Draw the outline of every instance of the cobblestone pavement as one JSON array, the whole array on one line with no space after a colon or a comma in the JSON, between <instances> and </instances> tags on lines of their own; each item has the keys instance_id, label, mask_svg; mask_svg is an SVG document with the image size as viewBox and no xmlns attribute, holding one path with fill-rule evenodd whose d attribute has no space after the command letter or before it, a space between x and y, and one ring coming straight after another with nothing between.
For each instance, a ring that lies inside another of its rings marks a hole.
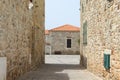
<instances>
[{"instance_id":1,"label":"cobblestone pavement","mask_svg":"<svg viewBox=\"0 0 120 80\"><path fill-rule=\"evenodd\" d=\"M55 55L51 56L48 56L47 54L46 59L46 64L39 66L41 67L37 69L37 70L26 73L25 75L20 77L18 80L102 80L86 70L87 69L80 68L79 64L78 63L79 61L76 62L74 61L79 60L79 56L75 56L71 55L72 56L68 55L70 56L63 55L65 56L58 56L60 55L54 56ZM67 61L64 61L65 60Z\"/></svg>"}]
</instances>

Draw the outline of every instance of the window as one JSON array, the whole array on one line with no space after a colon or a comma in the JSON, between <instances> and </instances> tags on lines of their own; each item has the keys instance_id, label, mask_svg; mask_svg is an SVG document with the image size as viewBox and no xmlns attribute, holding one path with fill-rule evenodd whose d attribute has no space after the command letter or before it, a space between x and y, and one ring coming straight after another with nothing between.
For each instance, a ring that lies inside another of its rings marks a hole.
<instances>
[{"instance_id":1,"label":"window","mask_svg":"<svg viewBox=\"0 0 120 80\"><path fill-rule=\"evenodd\" d=\"M87 45L87 22L86 20L83 24L83 44Z\"/></svg>"},{"instance_id":2,"label":"window","mask_svg":"<svg viewBox=\"0 0 120 80\"><path fill-rule=\"evenodd\" d=\"M67 39L67 48L71 48L71 39Z\"/></svg>"}]
</instances>

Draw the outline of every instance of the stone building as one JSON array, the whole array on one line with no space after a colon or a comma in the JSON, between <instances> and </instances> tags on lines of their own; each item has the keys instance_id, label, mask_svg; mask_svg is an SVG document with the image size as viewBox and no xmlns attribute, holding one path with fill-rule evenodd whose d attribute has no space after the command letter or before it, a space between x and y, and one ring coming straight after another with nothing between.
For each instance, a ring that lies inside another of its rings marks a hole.
<instances>
[{"instance_id":1,"label":"stone building","mask_svg":"<svg viewBox=\"0 0 120 80\"><path fill-rule=\"evenodd\" d=\"M81 0L81 29L80 33L81 33L80 37L81 41L80 48L80 52L82 57L80 58L82 59L81 64L82 65L86 66L88 70L99 76L103 77L103 79L108 80L120 80L120 1L118 0ZM110 69L108 69L106 70L104 66L102 66L106 64L103 64L105 60L104 57L105 49L107 49L111 51L110 58Z\"/></svg>"},{"instance_id":2,"label":"stone building","mask_svg":"<svg viewBox=\"0 0 120 80\"><path fill-rule=\"evenodd\" d=\"M47 30L46 32L46 51L45 49L46 53L53 54L69 54L67 55L72 54L79 54L79 50L80 46L79 47L80 35L80 28L78 27L74 27L76 26L65 24L67 25L60 26L56 28L49 30L49 34Z\"/></svg>"},{"instance_id":3,"label":"stone building","mask_svg":"<svg viewBox=\"0 0 120 80\"><path fill-rule=\"evenodd\" d=\"M50 34L49 31L50 30L45 30L45 53L47 54L51 54L51 47L50 42L51 44L51 38L49 34Z\"/></svg>"},{"instance_id":4,"label":"stone building","mask_svg":"<svg viewBox=\"0 0 120 80\"><path fill-rule=\"evenodd\" d=\"M44 62L44 40L44 0L5 0L0 0L0 80L17 80L15 79L27 72L38 67L39 67L40 64Z\"/></svg>"}]
</instances>

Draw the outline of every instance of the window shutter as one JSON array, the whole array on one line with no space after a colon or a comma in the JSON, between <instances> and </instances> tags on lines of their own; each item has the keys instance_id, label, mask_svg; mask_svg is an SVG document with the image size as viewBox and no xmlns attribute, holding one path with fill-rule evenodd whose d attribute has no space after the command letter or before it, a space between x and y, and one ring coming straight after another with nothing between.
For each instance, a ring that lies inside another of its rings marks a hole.
<instances>
[{"instance_id":1,"label":"window shutter","mask_svg":"<svg viewBox=\"0 0 120 80\"><path fill-rule=\"evenodd\" d=\"M87 44L87 22L86 20L83 24L83 44Z\"/></svg>"}]
</instances>

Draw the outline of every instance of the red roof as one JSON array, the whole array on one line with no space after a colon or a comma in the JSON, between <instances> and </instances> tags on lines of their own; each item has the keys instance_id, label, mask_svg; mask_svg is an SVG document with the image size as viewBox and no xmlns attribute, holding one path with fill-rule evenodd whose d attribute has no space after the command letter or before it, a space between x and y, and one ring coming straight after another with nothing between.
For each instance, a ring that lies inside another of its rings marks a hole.
<instances>
[{"instance_id":1,"label":"red roof","mask_svg":"<svg viewBox=\"0 0 120 80\"><path fill-rule=\"evenodd\" d=\"M51 29L50 31L76 31L74 32L79 31L80 31L80 28L72 25L66 24L67 25L60 26L56 28Z\"/></svg>"},{"instance_id":2,"label":"red roof","mask_svg":"<svg viewBox=\"0 0 120 80\"><path fill-rule=\"evenodd\" d=\"M49 30L45 30L45 34L48 35L49 34Z\"/></svg>"}]
</instances>

